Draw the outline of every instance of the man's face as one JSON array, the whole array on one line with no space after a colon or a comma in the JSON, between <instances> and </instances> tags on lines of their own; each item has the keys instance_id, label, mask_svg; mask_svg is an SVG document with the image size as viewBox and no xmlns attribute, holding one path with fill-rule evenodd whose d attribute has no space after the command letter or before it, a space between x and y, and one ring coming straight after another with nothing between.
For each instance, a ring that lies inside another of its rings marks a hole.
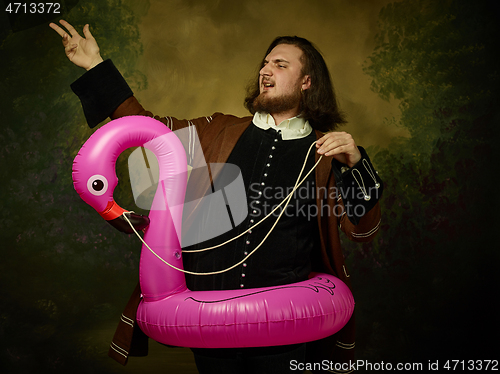
<instances>
[{"instance_id":1,"label":"man's face","mask_svg":"<svg viewBox=\"0 0 500 374\"><path fill-rule=\"evenodd\" d=\"M260 95L254 100L254 109L270 113L296 112L292 115L298 115L301 96L301 89L308 89L310 85L310 79L308 75L302 76L302 66L301 57L303 53L299 48L293 45L285 44L280 44L273 49L265 59L264 64L259 74Z\"/></svg>"}]
</instances>

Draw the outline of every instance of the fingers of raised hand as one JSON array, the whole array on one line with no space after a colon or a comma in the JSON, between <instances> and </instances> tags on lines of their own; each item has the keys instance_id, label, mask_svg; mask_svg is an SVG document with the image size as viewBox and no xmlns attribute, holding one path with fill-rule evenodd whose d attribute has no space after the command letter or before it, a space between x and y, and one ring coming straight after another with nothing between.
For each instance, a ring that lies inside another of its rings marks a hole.
<instances>
[{"instance_id":1,"label":"fingers of raised hand","mask_svg":"<svg viewBox=\"0 0 500 374\"><path fill-rule=\"evenodd\" d=\"M94 39L93 35L91 34L89 25L87 24L86 24L83 29L83 32L86 39Z\"/></svg>"},{"instance_id":2,"label":"fingers of raised hand","mask_svg":"<svg viewBox=\"0 0 500 374\"><path fill-rule=\"evenodd\" d=\"M73 26L64 20L60 20L60 22L68 31L72 38L73 37L80 36L79 34Z\"/></svg>"},{"instance_id":3,"label":"fingers of raised hand","mask_svg":"<svg viewBox=\"0 0 500 374\"><path fill-rule=\"evenodd\" d=\"M60 20L60 22L68 31L64 30L63 28L58 25L54 23L50 23L49 26L50 27L58 33L63 39L63 45L66 47L71 40L76 41L80 39L81 37L75 29L67 22L63 20Z\"/></svg>"},{"instance_id":4,"label":"fingers of raised hand","mask_svg":"<svg viewBox=\"0 0 500 374\"><path fill-rule=\"evenodd\" d=\"M65 37L64 36L66 33L63 29L56 24L54 23L49 23L49 27L56 31L61 37Z\"/></svg>"},{"instance_id":5,"label":"fingers of raised hand","mask_svg":"<svg viewBox=\"0 0 500 374\"><path fill-rule=\"evenodd\" d=\"M67 55L68 55L75 51L78 45L76 44L71 44L67 43L65 46L65 51Z\"/></svg>"}]
</instances>

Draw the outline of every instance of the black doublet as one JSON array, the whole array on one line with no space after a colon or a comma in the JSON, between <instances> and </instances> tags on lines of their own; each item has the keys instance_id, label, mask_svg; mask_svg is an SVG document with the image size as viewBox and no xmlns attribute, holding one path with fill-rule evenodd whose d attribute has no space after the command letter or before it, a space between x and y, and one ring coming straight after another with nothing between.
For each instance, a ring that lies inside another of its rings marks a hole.
<instances>
[{"instance_id":1,"label":"black doublet","mask_svg":"<svg viewBox=\"0 0 500 374\"><path fill-rule=\"evenodd\" d=\"M264 287L293 283L307 279L311 269L309 257L318 237L314 181L314 173L311 173L296 192L272 233L257 251L241 265L227 272L211 276L190 275L186 276L188 287L192 290L211 290ZM316 139L314 132L304 138L291 140L283 140L280 132L273 129L263 130L251 124L237 143L227 162L240 167L247 195L248 215L241 224L223 235L186 249L204 248L221 243L247 230L271 212L273 208L280 204L292 189L303 165L309 147ZM236 240L221 247L200 253L183 253L185 270L197 272L209 272L224 269L239 262L259 244L275 222L284 204L261 224ZM316 148L313 146L306 163L302 179L313 166Z\"/></svg>"}]
</instances>

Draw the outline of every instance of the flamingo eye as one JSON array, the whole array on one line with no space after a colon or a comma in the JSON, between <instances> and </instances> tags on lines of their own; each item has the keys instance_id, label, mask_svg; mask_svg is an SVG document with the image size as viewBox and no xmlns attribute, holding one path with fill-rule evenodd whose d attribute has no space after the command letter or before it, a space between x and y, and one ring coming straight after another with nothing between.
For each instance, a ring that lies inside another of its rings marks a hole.
<instances>
[{"instance_id":1,"label":"flamingo eye","mask_svg":"<svg viewBox=\"0 0 500 374\"><path fill-rule=\"evenodd\" d=\"M99 196L103 195L107 191L108 187L108 183L107 178L101 175L95 175L91 177L90 177L87 182L87 187L90 193L94 195Z\"/></svg>"}]
</instances>

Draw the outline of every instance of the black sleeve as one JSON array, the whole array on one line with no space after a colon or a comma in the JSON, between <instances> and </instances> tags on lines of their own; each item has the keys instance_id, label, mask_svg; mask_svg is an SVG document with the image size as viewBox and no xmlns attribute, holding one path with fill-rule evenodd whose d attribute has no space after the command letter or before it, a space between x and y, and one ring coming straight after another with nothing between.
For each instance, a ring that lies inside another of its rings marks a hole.
<instances>
[{"instance_id":1,"label":"black sleeve","mask_svg":"<svg viewBox=\"0 0 500 374\"><path fill-rule=\"evenodd\" d=\"M120 104L133 95L132 91L121 74L109 59L102 62L84 74L71 85L71 89L80 99L87 122L90 128L93 128L112 114Z\"/></svg>"},{"instance_id":2,"label":"black sleeve","mask_svg":"<svg viewBox=\"0 0 500 374\"><path fill-rule=\"evenodd\" d=\"M383 183L363 147L357 147L360 151L362 158L357 164L350 168L334 159L332 161L332 166L337 186L342 197L346 213L350 221L355 225L357 225L362 216L373 208L381 197L383 190Z\"/></svg>"}]
</instances>

